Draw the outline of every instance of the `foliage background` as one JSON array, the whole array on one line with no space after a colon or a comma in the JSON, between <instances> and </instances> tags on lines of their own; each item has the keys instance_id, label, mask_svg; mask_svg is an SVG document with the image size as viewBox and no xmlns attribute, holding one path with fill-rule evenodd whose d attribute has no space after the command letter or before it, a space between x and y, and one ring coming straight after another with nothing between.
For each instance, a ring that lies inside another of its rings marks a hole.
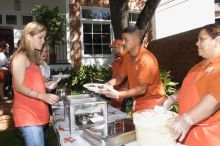
<instances>
[{"instance_id":1,"label":"foliage background","mask_svg":"<svg viewBox=\"0 0 220 146\"><path fill-rule=\"evenodd\" d=\"M112 67L110 66L91 66L81 65L81 66L70 69L63 69L65 70L60 69L56 71L52 69L52 74L60 74L58 73L67 74L71 74L71 76L67 79L62 80L59 84L58 87L60 88L64 88L71 89L71 94L76 94L89 93L89 91L84 88L83 84L94 82L95 83L104 83L111 79L112 75ZM175 92L177 87L178 83L172 81L172 77L169 71L162 70L160 73L161 79L163 83L166 94L167 97ZM125 104L126 105L125 110L128 114L132 111L133 100L132 99L128 99ZM172 111L178 112L178 105L174 104L173 108L172 106Z\"/></svg>"}]
</instances>

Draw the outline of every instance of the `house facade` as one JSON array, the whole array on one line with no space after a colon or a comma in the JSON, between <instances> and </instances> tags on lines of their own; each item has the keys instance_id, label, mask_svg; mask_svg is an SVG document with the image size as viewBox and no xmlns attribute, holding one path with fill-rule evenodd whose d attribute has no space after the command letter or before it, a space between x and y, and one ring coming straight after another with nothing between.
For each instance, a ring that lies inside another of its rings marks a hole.
<instances>
[{"instance_id":1,"label":"house facade","mask_svg":"<svg viewBox=\"0 0 220 146\"><path fill-rule=\"evenodd\" d=\"M49 8L53 8L57 6L60 10L66 14L66 40L65 44L60 47L56 48L57 58L56 64L62 64L71 63L72 65L81 64L92 65L97 64L95 65L111 64L114 56L114 54L109 47L109 45L114 39L113 32L111 24L110 15L109 0L96 0L92 1L88 0L57 0L53 1L49 0L9 0L7 1L0 1L1 8L0 11L0 41L4 40L8 41L11 45L12 49L17 47L17 43L20 38L22 29L28 22L36 20L35 16L32 16L31 12L35 4L41 4L49 6ZM139 3L134 0L130 0L129 3L130 23L134 24L137 18L139 12L138 9L144 3ZM56 68L63 67L63 65L58 65L59 66Z\"/></svg>"},{"instance_id":2,"label":"house facade","mask_svg":"<svg viewBox=\"0 0 220 146\"><path fill-rule=\"evenodd\" d=\"M110 13L108 0L95 0L91 2L90 0L70 0L69 15L70 13L69 20L70 35L71 50L70 54L72 63L77 65L81 63L86 64L96 64L101 65L106 64L110 64L112 60L113 54L108 46L110 42L114 39L110 18ZM198 0L161 0L156 11L154 16L152 20L152 30L153 40L164 38L169 36L184 32L215 22L215 14L214 1L207 0L203 0L198 5ZM145 2L141 0L130 0L128 4L129 6L129 23L134 24Z\"/></svg>"},{"instance_id":3,"label":"house facade","mask_svg":"<svg viewBox=\"0 0 220 146\"><path fill-rule=\"evenodd\" d=\"M88 0L82 1L84 0L70 0L69 15L70 13L69 20L70 36L68 41L70 42L71 50L70 54L72 63L73 65L77 65L81 63L88 65L98 65L111 64L114 56L114 54L110 48L109 49L109 44L114 40L113 31L110 18L110 14L109 1L107 0L96 0L92 1ZM128 5L129 5L129 24L135 24L135 22L139 13L139 10L144 4L134 0L130 0Z\"/></svg>"},{"instance_id":4,"label":"house facade","mask_svg":"<svg viewBox=\"0 0 220 146\"><path fill-rule=\"evenodd\" d=\"M41 4L48 5L48 7L52 9L53 8L57 6L62 12L66 13L66 7L69 7L65 4L67 4L65 0L57 0L53 1L49 0L10 0L4 1L6 0L1 0L0 3L1 8L0 11L0 41L5 40L10 43L10 48L12 53L15 47L17 47L17 43L20 38L21 34L21 31L28 22L37 20L35 16L32 16L31 12L35 4ZM57 45L56 51L58 52L57 57L58 63L67 63L67 54L66 43L62 44L59 44L59 46Z\"/></svg>"},{"instance_id":5,"label":"house facade","mask_svg":"<svg viewBox=\"0 0 220 146\"><path fill-rule=\"evenodd\" d=\"M53 0L55 1L47 0L8 0L6 1L0 1L1 8L0 11L0 41L4 39L8 40L12 45L13 43L15 48L20 36L20 32L23 28L25 24L32 20L36 20L36 18L32 16L30 12L35 4L43 4L47 5L51 8L57 7L66 14L66 42L59 47L56 48L57 56L57 64L64 64L69 63L73 66L80 64L93 65L100 65L111 64L114 57L114 54L109 47L109 45L114 39L113 31L110 18L109 0ZM200 27L206 24L213 23L215 22L215 16L219 17L214 6L214 1L204 0L198 3L198 0L161 0L161 1L152 20L152 32L154 40L159 39ZM141 10L146 0L129 0L129 24L134 25ZM58 66L58 68L64 65Z\"/></svg>"}]
</instances>

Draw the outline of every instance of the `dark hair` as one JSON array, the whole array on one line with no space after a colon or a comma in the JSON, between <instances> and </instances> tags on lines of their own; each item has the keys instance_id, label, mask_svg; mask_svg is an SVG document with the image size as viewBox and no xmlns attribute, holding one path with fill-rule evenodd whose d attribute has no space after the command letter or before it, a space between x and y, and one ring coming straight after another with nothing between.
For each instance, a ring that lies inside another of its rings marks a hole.
<instances>
[{"instance_id":1,"label":"dark hair","mask_svg":"<svg viewBox=\"0 0 220 146\"><path fill-rule=\"evenodd\" d=\"M5 41L1 41L0 43L0 47L1 49L5 49L7 46L7 42Z\"/></svg>"},{"instance_id":2,"label":"dark hair","mask_svg":"<svg viewBox=\"0 0 220 146\"><path fill-rule=\"evenodd\" d=\"M141 42L143 34L143 32L136 26L129 26L125 28L124 28L122 32L123 33L128 33L134 35L135 35L139 38L140 42Z\"/></svg>"},{"instance_id":3,"label":"dark hair","mask_svg":"<svg viewBox=\"0 0 220 146\"><path fill-rule=\"evenodd\" d=\"M203 27L203 29L205 29L209 36L211 36L213 39L217 37L218 36L220 36L220 25L218 24L210 24Z\"/></svg>"}]
</instances>

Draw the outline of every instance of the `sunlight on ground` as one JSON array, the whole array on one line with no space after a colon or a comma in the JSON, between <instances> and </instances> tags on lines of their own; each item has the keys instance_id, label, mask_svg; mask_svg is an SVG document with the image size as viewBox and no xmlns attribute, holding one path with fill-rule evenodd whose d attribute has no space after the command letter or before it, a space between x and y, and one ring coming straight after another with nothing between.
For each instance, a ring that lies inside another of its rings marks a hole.
<instances>
[{"instance_id":1,"label":"sunlight on ground","mask_svg":"<svg viewBox=\"0 0 220 146\"><path fill-rule=\"evenodd\" d=\"M10 126L9 122L3 122L5 123L1 123L0 126L0 132L3 131L7 130Z\"/></svg>"},{"instance_id":2,"label":"sunlight on ground","mask_svg":"<svg viewBox=\"0 0 220 146\"><path fill-rule=\"evenodd\" d=\"M8 100L4 101L5 103L9 104L13 103L13 100Z\"/></svg>"}]
</instances>

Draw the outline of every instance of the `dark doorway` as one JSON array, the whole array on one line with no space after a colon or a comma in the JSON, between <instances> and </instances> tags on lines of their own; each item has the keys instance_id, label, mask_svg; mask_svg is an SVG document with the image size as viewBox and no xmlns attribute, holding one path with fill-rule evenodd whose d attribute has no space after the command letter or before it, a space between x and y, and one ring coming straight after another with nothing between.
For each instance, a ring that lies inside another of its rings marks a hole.
<instances>
[{"instance_id":1,"label":"dark doorway","mask_svg":"<svg viewBox=\"0 0 220 146\"><path fill-rule=\"evenodd\" d=\"M9 43L10 47L9 52L9 54L13 54L12 53L14 49L14 40L13 29L4 28L0 28L0 42L3 41L7 41L5 42Z\"/></svg>"},{"instance_id":2,"label":"dark doorway","mask_svg":"<svg viewBox=\"0 0 220 146\"><path fill-rule=\"evenodd\" d=\"M0 28L0 42L2 41L6 41L9 45L9 54L7 54L7 57L9 57L13 54L14 48L14 40L13 29L7 28ZM5 96L8 97L12 98L13 96L12 84L10 83L12 83L12 79L10 71L7 71L6 73L6 77L4 82L4 86Z\"/></svg>"}]
</instances>

